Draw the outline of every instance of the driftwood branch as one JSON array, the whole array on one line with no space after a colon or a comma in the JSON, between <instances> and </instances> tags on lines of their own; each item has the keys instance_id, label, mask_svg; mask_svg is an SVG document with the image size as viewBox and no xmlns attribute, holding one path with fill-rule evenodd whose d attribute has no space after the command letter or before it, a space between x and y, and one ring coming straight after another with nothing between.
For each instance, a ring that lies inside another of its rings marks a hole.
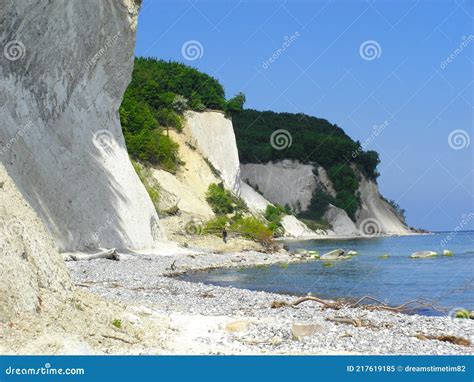
<instances>
[{"instance_id":1,"label":"driftwood branch","mask_svg":"<svg viewBox=\"0 0 474 382\"><path fill-rule=\"evenodd\" d=\"M340 300L331 302L315 296L306 296L297 299L293 302L279 301L273 301L271 307L271 308L294 307L306 301L313 301L322 305L326 308L337 310L344 308L353 308L360 307L371 311L378 310L384 310L392 312L405 312L418 310L424 308L429 308L444 313L448 312L448 309L438 306L435 302L421 298L409 301L397 306L390 306L375 298L370 296L364 296L354 302L352 302L345 300ZM363 304L363 302L372 302L368 303Z\"/></svg>"},{"instance_id":2,"label":"driftwood branch","mask_svg":"<svg viewBox=\"0 0 474 382\"><path fill-rule=\"evenodd\" d=\"M283 301L275 301L273 302L271 307L274 308L279 308L285 306L296 306L306 301L314 301L319 303L327 307L335 309L339 309L335 304L314 296L306 296L298 299L290 303Z\"/></svg>"},{"instance_id":3,"label":"driftwood branch","mask_svg":"<svg viewBox=\"0 0 474 382\"><path fill-rule=\"evenodd\" d=\"M68 254L64 255L63 257L65 261L81 261L86 260L88 261L98 259L107 259L116 261L120 261L119 256L116 251L114 247L113 249L108 250L93 254L76 253Z\"/></svg>"}]
</instances>

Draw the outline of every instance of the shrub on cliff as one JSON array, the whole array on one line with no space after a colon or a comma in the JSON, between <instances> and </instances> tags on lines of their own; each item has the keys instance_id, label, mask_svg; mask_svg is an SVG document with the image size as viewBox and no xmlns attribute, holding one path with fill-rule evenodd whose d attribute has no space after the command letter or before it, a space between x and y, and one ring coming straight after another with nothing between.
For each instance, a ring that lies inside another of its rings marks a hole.
<instances>
[{"instance_id":1,"label":"shrub on cliff","mask_svg":"<svg viewBox=\"0 0 474 382\"><path fill-rule=\"evenodd\" d=\"M268 205L265 211L264 217L268 222L268 227L272 232L276 232L278 228L282 227L281 226L281 221L284 215L290 214L289 210L279 205Z\"/></svg>"},{"instance_id":2,"label":"shrub on cliff","mask_svg":"<svg viewBox=\"0 0 474 382\"><path fill-rule=\"evenodd\" d=\"M208 190L206 194L206 200L209 204L214 213L221 215L230 214L230 213L246 211L247 208L243 200L233 195L230 191L225 189L222 184L217 184L213 183L209 185Z\"/></svg>"},{"instance_id":3,"label":"shrub on cliff","mask_svg":"<svg viewBox=\"0 0 474 382\"><path fill-rule=\"evenodd\" d=\"M255 217L251 216L240 218L233 222L231 226L231 231L236 232L247 238L257 241L265 245L270 244L273 240L273 231L267 227L264 223Z\"/></svg>"},{"instance_id":4,"label":"shrub on cliff","mask_svg":"<svg viewBox=\"0 0 474 382\"><path fill-rule=\"evenodd\" d=\"M153 165L158 165L169 172L174 173L181 162L178 156L178 150L179 146L169 137L162 133L159 129L151 130L145 129L135 134L125 131L124 135L128 151L131 157L145 163L149 163Z\"/></svg>"}]
</instances>

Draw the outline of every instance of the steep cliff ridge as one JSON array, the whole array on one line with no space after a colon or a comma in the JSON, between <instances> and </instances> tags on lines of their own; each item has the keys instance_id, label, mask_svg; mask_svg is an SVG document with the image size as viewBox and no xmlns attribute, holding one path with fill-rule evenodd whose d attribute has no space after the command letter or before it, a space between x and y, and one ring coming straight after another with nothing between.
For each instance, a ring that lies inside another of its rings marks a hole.
<instances>
[{"instance_id":1,"label":"steep cliff ridge","mask_svg":"<svg viewBox=\"0 0 474 382\"><path fill-rule=\"evenodd\" d=\"M38 0L15 2L0 0L0 46L5 48L0 61L0 86L2 90L0 106L2 125L0 132L0 159L20 191L48 228L60 250L92 249L102 247L111 247L136 249L152 247L160 236L158 218L149 197L130 164L118 117L118 109L132 70L136 20L138 8L131 0L103 1L86 0L69 2Z\"/></svg>"},{"instance_id":2,"label":"steep cliff ridge","mask_svg":"<svg viewBox=\"0 0 474 382\"><path fill-rule=\"evenodd\" d=\"M179 211L204 219L213 217L214 213L206 201L205 195L211 183L218 183L223 180L214 174L209 165L204 158L190 142L196 144L196 140L192 134L188 126L184 126L182 133L178 133L174 131L169 132L170 137L179 145L179 155L180 159L183 163L177 170L175 174L162 170L153 169L152 174L160 186L159 195L160 193L160 210L165 211L178 207Z\"/></svg>"},{"instance_id":3,"label":"steep cliff ridge","mask_svg":"<svg viewBox=\"0 0 474 382\"><path fill-rule=\"evenodd\" d=\"M283 206L288 205L293 209L298 211L302 210L306 210L310 203L312 195L317 186L317 179L313 173L313 166L299 163L298 161L288 160L284 160L279 162L262 164L258 163L249 163L241 165L241 176L244 181L262 193L265 198L273 203L279 204Z\"/></svg>"},{"instance_id":4,"label":"steep cliff ridge","mask_svg":"<svg viewBox=\"0 0 474 382\"><path fill-rule=\"evenodd\" d=\"M362 204L357 214L357 225L362 232L370 230L371 222L376 231L387 234L404 235L412 233L412 232L402 220L395 210L386 201L382 199L379 193L377 184L374 181L368 180L362 175L361 176L359 188ZM370 235L372 232L366 232ZM366 225L370 226L367 228Z\"/></svg>"},{"instance_id":5,"label":"steep cliff ridge","mask_svg":"<svg viewBox=\"0 0 474 382\"><path fill-rule=\"evenodd\" d=\"M335 195L334 187L325 170L320 166L315 166L308 164L302 164L295 160L285 160L277 162L270 162L265 164L257 163L246 163L241 165L241 172L243 180L247 182L262 193L263 197L273 203L288 205L298 212L305 212L309 206L314 193L317 189L321 189L331 196ZM393 234L400 235L411 234L410 230L394 210L379 194L377 185L374 181L368 180L354 165L354 170L360 180L359 190L361 201L361 205L354 222L344 210L330 204L323 217L332 227L326 230L328 236L356 236L361 235L372 236L378 234ZM297 231L305 232L306 236L314 234L307 232L301 225ZM288 227L297 226L288 223Z\"/></svg>"}]
</instances>

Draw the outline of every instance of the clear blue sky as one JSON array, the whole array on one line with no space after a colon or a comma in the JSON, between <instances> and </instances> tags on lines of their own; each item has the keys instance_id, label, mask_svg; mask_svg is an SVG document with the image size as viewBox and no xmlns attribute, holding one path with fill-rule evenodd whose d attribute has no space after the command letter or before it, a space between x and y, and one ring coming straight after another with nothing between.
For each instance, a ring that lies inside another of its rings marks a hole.
<instances>
[{"instance_id":1,"label":"clear blue sky","mask_svg":"<svg viewBox=\"0 0 474 382\"><path fill-rule=\"evenodd\" d=\"M436 230L452 230L461 223L462 217L474 211L474 164L473 93L474 33L473 28L474 2L469 0L441 1L187 1L144 0L139 20L136 54L180 61L216 77L223 84L228 98L241 90L247 95L246 107L262 110L301 112L324 118L339 125L353 138L362 142L372 140L366 148L378 151L381 159L379 184L382 194L396 201L407 210L407 220L410 225ZM191 40L198 41L203 49L189 61L182 53L183 44ZM268 65L263 65L285 42L286 37L289 45ZM389 124L374 138L373 125ZM474 230L474 219L461 228ZM448 138L452 132L451 147ZM367 50L361 49L366 42Z\"/></svg>"}]
</instances>

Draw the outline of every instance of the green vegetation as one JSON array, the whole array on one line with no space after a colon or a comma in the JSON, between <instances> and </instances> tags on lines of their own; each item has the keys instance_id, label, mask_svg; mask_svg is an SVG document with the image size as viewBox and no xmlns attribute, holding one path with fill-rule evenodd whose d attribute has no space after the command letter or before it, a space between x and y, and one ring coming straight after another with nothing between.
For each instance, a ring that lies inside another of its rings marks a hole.
<instances>
[{"instance_id":1,"label":"green vegetation","mask_svg":"<svg viewBox=\"0 0 474 382\"><path fill-rule=\"evenodd\" d=\"M286 159L294 159L304 163L316 163L321 165L326 169L338 195L332 200L324 195L321 202L317 196L313 199L310 209L304 217L313 220L319 220L327 208L328 203L332 203L346 211L353 220L356 212L360 205L360 198L357 192L359 181L351 165L355 165L370 179L376 179L378 175L376 168L380 160L376 151L363 151L359 142L354 141L339 127L330 123L326 120L299 113L278 113L270 111L259 111L247 109L233 115L233 122L236 135L240 158L242 162L261 162L276 161ZM282 150L275 150L270 143L271 134L278 129L285 129L291 134L291 144Z\"/></svg>"},{"instance_id":2,"label":"green vegetation","mask_svg":"<svg viewBox=\"0 0 474 382\"><path fill-rule=\"evenodd\" d=\"M115 327L120 329L122 326L122 321L119 319L115 319L112 321L112 325Z\"/></svg>"},{"instance_id":3,"label":"green vegetation","mask_svg":"<svg viewBox=\"0 0 474 382\"><path fill-rule=\"evenodd\" d=\"M268 222L268 227L272 232L276 232L281 226L281 219L282 219L284 215L290 214L290 211L288 209L283 207L279 205L268 205L265 212L264 216L265 218Z\"/></svg>"},{"instance_id":4,"label":"green vegetation","mask_svg":"<svg viewBox=\"0 0 474 382\"><path fill-rule=\"evenodd\" d=\"M243 216L244 213L247 213L248 209L244 202L239 198L233 195L230 191L225 189L222 184L218 185L214 183L210 185L206 194L206 199L214 212L217 216L206 223L204 232L214 234L220 234L225 226L229 231L261 243L268 246L272 241L273 235L273 231L269 228L259 219L253 216Z\"/></svg>"},{"instance_id":5,"label":"green vegetation","mask_svg":"<svg viewBox=\"0 0 474 382\"><path fill-rule=\"evenodd\" d=\"M234 114L239 113L243 110L243 106L246 100L246 96L242 93L238 93L238 94L227 102L226 105L225 109L226 115L230 115Z\"/></svg>"},{"instance_id":6,"label":"green vegetation","mask_svg":"<svg viewBox=\"0 0 474 382\"><path fill-rule=\"evenodd\" d=\"M237 114L242 110L246 95L239 93L227 102L223 87L216 79L193 68L177 62L168 62L152 58L136 58L132 75L132 79L124 95L124 99L120 108L120 117L128 152L133 159L148 163L174 173L181 163L178 156L178 146L169 136L169 129L173 129L179 132L183 129L184 118L183 113L189 109L200 111L207 109L223 110L227 113Z\"/></svg>"},{"instance_id":7,"label":"green vegetation","mask_svg":"<svg viewBox=\"0 0 474 382\"><path fill-rule=\"evenodd\" d=\"M233 195L230 191L225 189L222 184L216 184L214 183L210 185L206 194L206 200L209 204L214 213L218 214L218 215L234 213L235 212L242 212L247 211L247 207L243 201L243 200Z\"/></svg>"},{"instance_id":8,"label":"green vegetation","mask_svg":"<svg viewBox=\"0 0 474 382\"><path fill-rule=\"evenodd\" d=\"M396 212L402 219L404 223L406 221L405 210L397 203L393 200L388 199L382 196L381 196L383 200L387 202Z\"/></svg>"},{"instance_id":9,"label":"green vegetation","mask_svg":"<svg viewBox=\"0 0 474 382\"><path fill-rule=\"evenodd\" d=\"M220 235L224 227L230 225L230 219L225 215L220 215L208 221L207 222L204 228L204 232L208 234L215 234Z\"/></svg>"},{"instance_id":10,"label":"green vegetation","mask_svg":"<svg viewBox=\"0 0 474 382\"><path fill-rule=\"evenodd\" d=\"M303 223L307 225L310 229L314 231L321 230L325 230L332 229L332 225L327 222L328 221L323 219L319 220L306 219L302 218L304 219L300 219Z\"/></svg>"},{"instance_id":11,"label":"green vegetation","mask_svg":"<svg viewBox=\"0 0 474 382\"><path fill-rule=\"evenodd\" d=\"M263 244L270 244L273 240L273 234L272 230L267 227L264 223L257 218L252 216L246 217L239 217L232 223L231 227L231 231L236 232L247 238L257 241Z\"/></svg>"},{"instance_id":12,"label":"green vegetation","mask_svg":"<svg viewBox=\"0 0 474 382\"><path fill-rule=\"evenodd\" d=\"M210 161L208 158L204 158L205 161L209 167L211 171L215 177L220 178L221 176L221 174L219 170L215 168L215 167Z\"/></svg>"},{"instance_id":13,"label":"green vegetation","mask_svg":"<svg viewBox=\"0 0 474 382\"><path fill-rule=\"evenodd\" d=\"M332 196L321 190L318 190L313 193L312 198L308 207L307 210L298 214L302 219L306 219L314 221L321 221L330 203L334 205L337 204L336 200Z\"/></svg>"},{"instance_id":14,"label":"green vegetation","mask_svg":"<svg viewBox=\"0 0 474 382\"><path fill-rule=\"evenodd\" d=\"M120 117L127 147L132 158L145 164L157 166L174 173L182 163L178 154L178 146L170 137L169 130L181 131L184 123L184 112L188 110L203 111L207 109L220 110L232 117L240 158L243 163L276 161L286 159L294 159L304 163L317 163L326 169L336 191L336 198L319 191L314 195L308 210L298 216L324 226L323 216L330 203L345 210L353 220L361 202L357 192L359 181L354 170L355 165L368 179L376 179L379 174L376 169L379 162L379 157L376 151L364 151L360 143L351 139L340 127L325 120L300 113L281 113L243 109L246 99L243 92L226 101L224 89L217 79L181 63L141 57L136 58L131 82L125 93L120 110ZM234 212L231 200L231 195L217 194L215 189L209 197L218 214ZM278 129L287 130L291 136L291 144L282 150L275 150L270 143L271 134ZM274 231L279 227L278 216L269 216L269 228ZM396 211L403 216L405 212L396 203L389 201ZM218 176L218 171L210 164L210 168Z\"/></svg>"},{"instance_id":15,"label":"green vegetation","mask_svg":"<svg viewBox=\"0 0 474 382\"><path fill-rule=\"evenodd\" d=\"M461 310L457 310L454 314L455 319L456 318L463 319L468 319L470 318L470 314L468 310L463 309L459 309Z\"/></svg>"},{"instance_id":16,"label":"green vegetation","mask_svg":"<svg viewBox=\"0 0 474 382\"><path fill-rule=\"evenodd\" d=\"M159 212L159 203L160 197L159 190L159 186L157 182L153 180L150 169L144 166L138 162L132 159L132 164L139 178L144 186L150 197L152 201L156 211Z\"/></svg>"}]
</instances>

